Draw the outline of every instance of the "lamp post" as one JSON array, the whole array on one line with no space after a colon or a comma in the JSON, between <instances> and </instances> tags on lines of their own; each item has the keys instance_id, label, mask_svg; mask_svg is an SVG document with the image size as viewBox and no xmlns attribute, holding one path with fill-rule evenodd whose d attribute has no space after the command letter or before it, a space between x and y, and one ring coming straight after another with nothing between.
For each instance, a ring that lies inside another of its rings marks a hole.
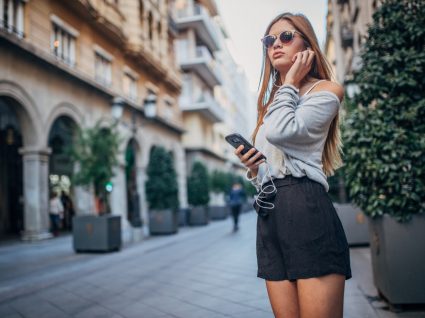
<instances>
[{"instance_id":1,"label":"lamp post","mask_svg":"<svg viewBox=\"0 0 425 318\"><path fill-rule=\"evenodd\" d=\"M134 177L133 172L126 176L127 179L126 184L128 208L128 219L133 227L142 227L142 221L140 217L140 201L139 194L137 190L137 181L132 179ZM111 114L117 124L119 122L128 128L130 128L132 133L132 139L133 141L137 130L136 120L137 111L133 106L131 109L131 125L127 124L122 118L125 105L125 99L121 97L114 97L111 106ZM156 115L156 104L157 100L156 96L153 92L149 92L147 96L144 100L144 114L147 119L153 119ZM127 147L132 147L131 151L135 157L135 150L131 142ZM134 170L134 166L129 168ZM129 177L133 180L128 180Z\"/></svg>"}]
</instances>

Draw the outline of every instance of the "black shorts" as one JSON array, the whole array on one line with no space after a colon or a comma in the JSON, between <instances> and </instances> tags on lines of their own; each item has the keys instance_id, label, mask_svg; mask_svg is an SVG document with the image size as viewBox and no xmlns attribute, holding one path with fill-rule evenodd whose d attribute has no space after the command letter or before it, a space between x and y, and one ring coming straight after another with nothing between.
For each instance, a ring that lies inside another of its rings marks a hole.
<instances>
[{"instance_id":1,"label":"black shorts","mask_svg":"<svg viewBox=\"0 0 425 318\"><path fill-rule=\"evenodd\" d=\"M317 277L334 273L344 275L346 279L351 278L350 258L347 240L342 225L330 198L323 185L306 177L297 178L289 175L284 178L274 180L277 190L276 196L268 201L276 205L270 211L259 207L254 202L254 206L259 213L257 221L257 236L256 245L258 268L258 277L272 281L288 280L293 281L297 279Z\"/></svg>"}]
</instances>

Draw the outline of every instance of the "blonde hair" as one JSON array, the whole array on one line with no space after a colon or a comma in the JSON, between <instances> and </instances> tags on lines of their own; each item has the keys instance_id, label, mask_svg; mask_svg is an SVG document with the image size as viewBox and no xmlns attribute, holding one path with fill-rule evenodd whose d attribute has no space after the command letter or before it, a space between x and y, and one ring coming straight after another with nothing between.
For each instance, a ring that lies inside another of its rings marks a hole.
<instances>
[{"instance_id":1,"label":"blonde hair","mask_svg":"<svg viewBox=\"0 0 425 318\"><path fill-rule=\"evenodd\" d=\"M315 33L307 17L302 14L293 14L287 12L279 15L271 21L264 34L267 36L271 28L278 20L287 20L296 30L302 34L305 46L310 48L314 51L315 55L311 69L306 77L312 77L322 79L331 80L332 76L331 68L326 58L320 50ZM280 76L273 76L274 69L267 54L267 49L263 49L263 61L260 88L257 104L257 109L258 113L257 120L257 124L252 136L253 143L255 143L255 138L262 123L268 107L272 102L279 85L282 85ZM332 121L329 130L326 140L322 156L323 170L325 175L329 176L333 175L335 170L342 166L342 159L340 153L342 153L342 143L339 126L339 112Z\"/></svg>"}]
</instances>

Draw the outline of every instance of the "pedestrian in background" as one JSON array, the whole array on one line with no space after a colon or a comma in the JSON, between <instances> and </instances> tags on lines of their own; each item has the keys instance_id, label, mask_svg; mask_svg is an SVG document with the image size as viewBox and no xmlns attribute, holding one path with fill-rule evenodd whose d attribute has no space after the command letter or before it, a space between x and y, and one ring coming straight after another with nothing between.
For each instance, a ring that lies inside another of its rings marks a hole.
<instances>
[{"instance_id":1,"label":"pedestrian in background","mask_svg":"<svg viewBox=\"0 0 425 318\"><path fill-rule=\"evenodd\" d=\"M258 193L254 206L258 214L257 223L257 249L258 277L265 279L269 298L275 317L292 317L339 318L343 316L343 304L345 280L351 278L351 271L348 245L344 231L328 193L327 176L333 175L334 171L343 165L340 154L341 144L338 113L345 90L340 85L331 81L331 66L321 51L311 24L303 14L283 13L271 21L262 39L264 56L261 83L258 99L257 125L252 137L255 147L242 156L243 146L239 146L235 152L247 169L247 178L256 186ZM258 160L263 153L267 159Z\"/></svg>"},{"instance_id":2,"label":"pedestrian in background","mask_svg":"<svg viewBox=\"0 0 425 318\"><path fill-rule=\"evenodd\" d=\"M229 205L231 209L233 220L233 230L234 232L238 231L239 227L238 223L239 221L239 217L243 202L245 201L245 197L246 197L245 193L241 184L237 182L233 184L229 194Z\"/></svg>"},{"instance_id":3,"label":"pedestrian in background","mask_svg":"<svg viewBox=\"0 0 425 318\"><path fill-rule=\"evenodd\" d=\"M63 218L64 208L61 201L56 192L52 191L50 195L49 206L49 215L50 219L51 231L54 236L58 236L61 220Z\"/></svg>"}]
</instances>

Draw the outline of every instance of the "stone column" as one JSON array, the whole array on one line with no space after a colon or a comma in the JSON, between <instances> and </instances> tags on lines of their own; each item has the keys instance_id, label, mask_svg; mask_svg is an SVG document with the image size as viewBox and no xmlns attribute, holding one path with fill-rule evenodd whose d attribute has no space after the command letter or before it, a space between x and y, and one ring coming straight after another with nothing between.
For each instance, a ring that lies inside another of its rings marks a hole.
<instances>
[{"instance_id":1,"label":"stone column","mask_svg":"<svg viewBox=\"0 0 425 318\"><path fill-rule=\"evenodd\" d=\"M178 188L179 202L180 208L184 209L188 208L187 189L187 181L186 166L186 162L185 153L183 148L178 148L174 151L175 159L175 167L177 175Z\"/></svg>"},{"instance_id":2,"label":"stone column","mask_svg":"<svg viewBox=\"0 0 425 318\"><path fill-rule=\"evenodd\" d=\"M49 208L48 169L48 164L49 156L51 152L50 148L43 149L29 148L21 148L19 152L23 157L23 183L24 205L24 230L22 234L22 239L26 241L42 240L51 237L49 230L49 216L48 212Z\"/></svg>"}]
</instances>

